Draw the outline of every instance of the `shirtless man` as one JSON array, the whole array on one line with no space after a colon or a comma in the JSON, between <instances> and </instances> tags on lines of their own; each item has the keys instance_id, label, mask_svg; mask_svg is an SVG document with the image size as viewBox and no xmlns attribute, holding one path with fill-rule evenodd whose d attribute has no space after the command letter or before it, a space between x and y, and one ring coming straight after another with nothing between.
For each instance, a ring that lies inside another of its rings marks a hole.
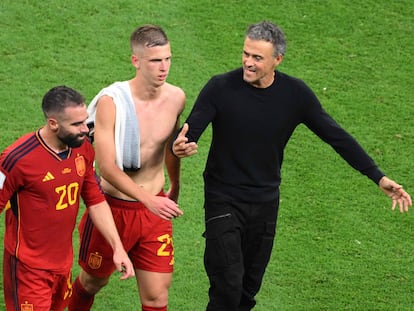
<instances>
[{"instance_id":1,"label":"shirtless man","mask_svg":"<svg viewBox=\"0 0 414 311\"><path fill-rule=\"evenodd\" d=\"M155 310L162 311L167 310L169 288L171 283L173 270L172 219L183 214L178 205L180 161L171 152L169 146L173 133L179 126L179 117L184 108L185 96L183 90L166 82L171 62L171 50L167 36L160 27L153 25L145 25L136 29L131 35L132 63L136 70L136 76L129 81L117 82L102 90L88 107L90 116L94 117L94 140L98 170L101 176L101 184L111 208L124 246L134 265L141 302L143 311ZM79 256L79 264L82 269L74 284L73 293L69 308L72 311L90 310L96 293L107 284L114 269L112 261L112 251L90 222L89 214L85 213L79 226L81 241ZM164 163L167 169L170 185L169 191L164 193L165 180Z\"/></svg>"}]
</instances>

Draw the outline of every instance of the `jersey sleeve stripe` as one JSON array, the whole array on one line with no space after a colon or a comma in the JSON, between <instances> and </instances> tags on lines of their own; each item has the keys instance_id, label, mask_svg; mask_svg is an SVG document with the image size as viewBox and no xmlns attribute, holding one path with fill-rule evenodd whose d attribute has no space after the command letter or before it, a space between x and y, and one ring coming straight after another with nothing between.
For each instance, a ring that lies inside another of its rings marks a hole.
<instances>
[{"instance_id":1,"label":"jersey sleeve stripe","mask_svg":"<svg viewBox=\"0 0 414 311\"><path fill-rule=\"evenodd\" d=\"M87 214L87 219L86 217L84 232L82 236L81 247L79 252L79 256L82 260L86 262L86 258L88 253L88 250L92 233L92 228L93 230L94 225L91 218Z\"/></svg>"},{"instance_id":2,"label":"jersey sleeve stripe","mask_svg":"<svg viewBox=\"0 0 414 311\"><path fill-rule=\"evenodd\" d=\"M31 151L38 146L38 141L35 135L33 135L28 138L28 139L12 150L10 152L6 157L2 164L2 168L3 167L5 171L10 172L16 163L27 154Z\"/></svg>"}]
</instances>

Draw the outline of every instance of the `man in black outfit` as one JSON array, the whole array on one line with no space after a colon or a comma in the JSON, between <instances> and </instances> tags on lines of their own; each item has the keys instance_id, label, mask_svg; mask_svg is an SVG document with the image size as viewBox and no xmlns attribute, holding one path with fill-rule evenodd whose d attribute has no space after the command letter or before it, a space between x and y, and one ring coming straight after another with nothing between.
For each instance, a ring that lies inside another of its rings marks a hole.
<instances>
[{"instance_id":1,"label":"man in black outfit","mask_svg":"<svg viewBox=\"0 0 414 311\"><path fill-rule=\"evenodd\" d=\"M211 121L213 132L212 141L204 173L205 191L205 268L210 281L208 311L238 311L251 310L256 303L255 296L258 292L270 257L275 235L279 200L280 171L284 149L295 128L302 123L327 143L354 168L375 182L384 193L392 199L392 210L398 205L401 212L407 212L412 203L410 195L397 183L385 176L353 137L342 128L328 115L311 89L302 81L276 70L277 66L282 62L286 47L284 34L279 27L266 21L249 26L245 37L241 68L211 78L201 91L187 120L173 144L173 152L179 158L197 153L197 140Z\"/></svg>"}]
</instances>

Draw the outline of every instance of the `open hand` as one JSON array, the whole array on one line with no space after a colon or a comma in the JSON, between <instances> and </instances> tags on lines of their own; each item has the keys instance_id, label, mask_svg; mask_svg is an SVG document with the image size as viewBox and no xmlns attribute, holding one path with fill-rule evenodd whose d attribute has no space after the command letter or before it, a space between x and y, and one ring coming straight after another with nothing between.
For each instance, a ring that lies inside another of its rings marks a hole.
<instances>
[{"instance_id":1,"label":"open hand","mask_svg":"<svg viewBox=\"0 0 414 311\"><path fill-rule=\"evenodd\" d=\"M152 196L145 204L146 207L154 214L166 220L170 220L179 216L183 215L183 211L179 208L178 204L169 198L168 197L158 196Z\"/></svg>"},{"instance_id":2,"label":"open hand","mask_svg":"<svg viewBox=\"0 0 414 311\"><path fill-rule=\"evenodd\" d=\"M123 248L118 250L114 250L113 259L113 261L117 270L121 273L121 275L120 279L123 280L130 278L134 276L135 276L135 271L133 265L128 256L125 250Z\"/></svg>"},{"instance_id":3,"label":"open hand","mask_svg":"<svg viewBox=\"0 0 414 311\"><path fill-rule=\"evenodd\" d=\"M404 190L402 186L398 184L394 181L385 176L380 179L379 186L380 188L386 195L392 199L392 210L396 210L395 209L398 203L400 213L408 212L409 207L412 206L412 200L410 195Z\"/></svg>"}]
</instances>

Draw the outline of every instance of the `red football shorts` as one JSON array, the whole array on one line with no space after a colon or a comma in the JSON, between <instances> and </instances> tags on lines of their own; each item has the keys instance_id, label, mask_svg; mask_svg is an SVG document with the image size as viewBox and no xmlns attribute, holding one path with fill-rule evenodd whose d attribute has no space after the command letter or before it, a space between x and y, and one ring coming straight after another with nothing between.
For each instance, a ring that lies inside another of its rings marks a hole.
<instances>
[{"instance_id":1,"label":"red football shorts","mask_svg":"<svg viewBox=\"0 0 414 311\"><path fill-rule=\"evenodd\" d=\"M57 274L50 271L30 268L5 250L4 252L3 271L4 292L6 307L7 311L23 310L26 311L62 311L67 305L72 292L71 272L64 274Z\"/></svg>"},{"instance_id":2,"label":"red football shorts","mask_svg":"<svg viewBox=\"0 0 414 311\"><path fill-rule=\"evenodd\" d=\"M150 212L142 203L135 201L129 201L116 198L106 195L107 201L110 205L115 222L124 247L128 254L133 264L135 269L144 270L154 272L164 272L168 273L173 271L174 260L174 256L172 236L172 222L163 219ZM87 212L85 212L79 225L79 230L81 239L78 264L88 273L96 277L107 277L111 275L115 269L113 261L113 250L96 228L93 223ZM158 196L166 196L162 191Z\"/></svg>"}]
</instances>

